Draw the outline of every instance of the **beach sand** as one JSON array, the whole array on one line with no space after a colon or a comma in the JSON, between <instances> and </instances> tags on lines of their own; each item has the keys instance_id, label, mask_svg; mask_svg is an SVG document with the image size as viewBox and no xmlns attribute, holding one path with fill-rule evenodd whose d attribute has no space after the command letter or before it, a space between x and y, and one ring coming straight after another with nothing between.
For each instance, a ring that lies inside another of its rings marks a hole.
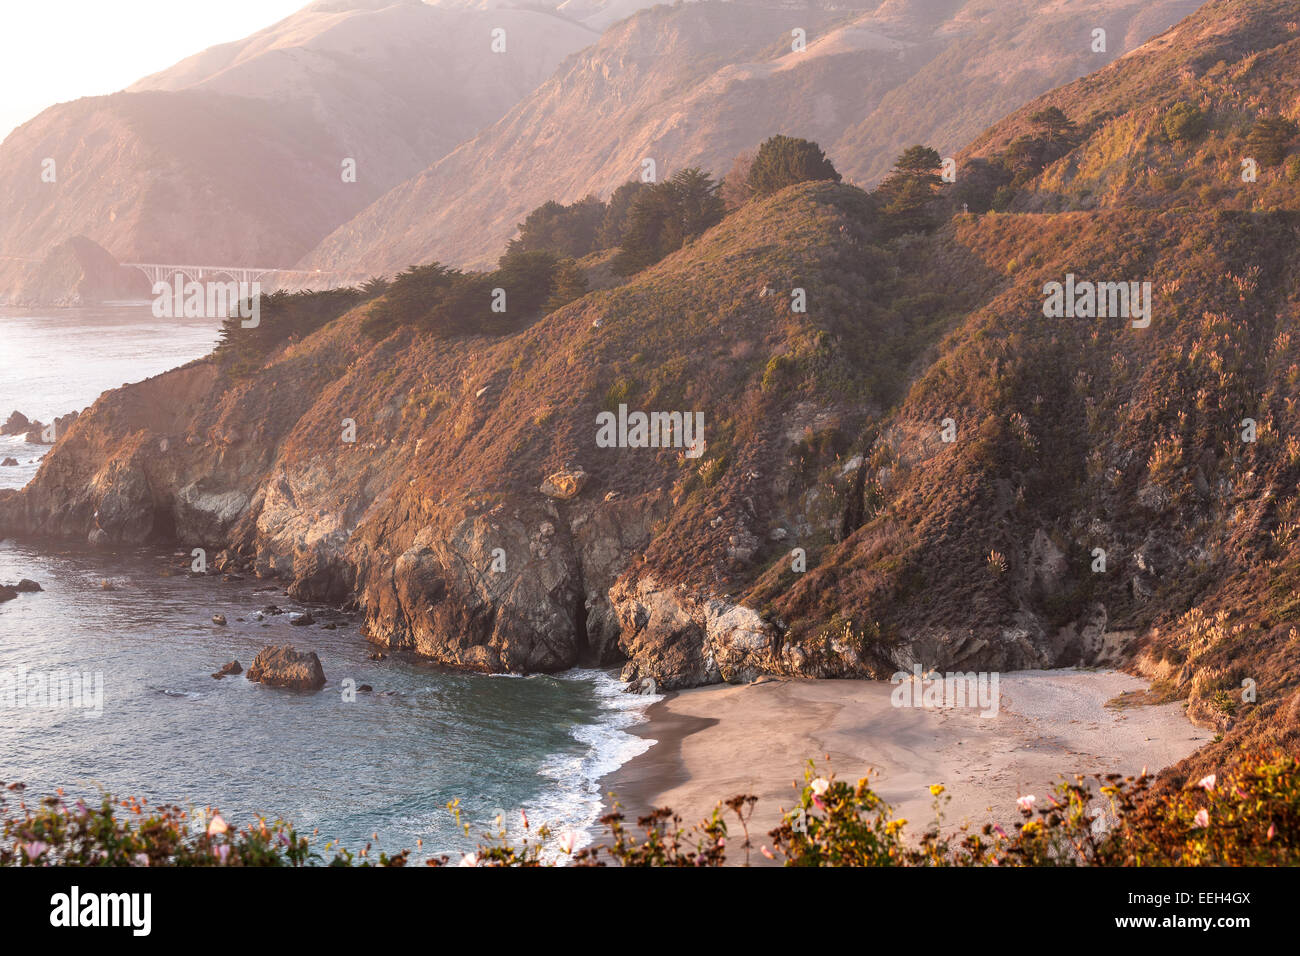
<instances>
[{"instance_id":1,"label":"beach sand","mask_svg":"<svg viewBox=\"0 0 1300 956\"><path fill-rule=\"evenodd\" d=\"M1105 773L1138 774L1145 766L1152 774L1190 754L1213 736L1185 719L1182 704L1140 705L1146 682L1122 672L1065 669L1004 674L999 678L1000 704L996 716L982 717L978 708L893 707L890 683L848 680L774 680L748 685L718 685L679 692L653 704L647 711L648 722L631 729L656 744L602 780L602 791L614 794L630 822L654 807L671 806L689 826L706 816L718 801L745 792L759 797L750 828L756 849L797 797L807 759L816 758L824 775L826 755L836 776L853 782L872 771L873 789L909 822L908 832L915 837L934 823L932 784L943 784L952 799L943 809L945 832L966 821L977 827L990 820L1005 824L1019 821L1015 798L1032 793L1041 798L1062 775ZM750 862L765 862L756 852Z\"/></svg>"}]
</instances>

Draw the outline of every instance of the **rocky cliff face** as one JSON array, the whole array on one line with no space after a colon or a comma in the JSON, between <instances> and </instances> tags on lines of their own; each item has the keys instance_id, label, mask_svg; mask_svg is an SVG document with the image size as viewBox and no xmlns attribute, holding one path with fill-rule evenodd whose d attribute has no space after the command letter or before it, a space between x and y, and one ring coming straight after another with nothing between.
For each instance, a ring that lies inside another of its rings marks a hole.
<instances>
[{"instance_id":1,"label":"rocky cliff face","mask_svg":"<svg viewBox=\"0 0 1300 956\"><path fill-rule=\"evenodd\" d=\"M1097 659L1081 632L1105 630L1091 607L1054 623L1033 590L1062 576L1062 555L1031 519L1015 586L992 594L979 573L953 584L973 605L971 612L860 589L852 555L878 546L887 527L909 548L948 547L926 530L908 496L946 485L949 471L989 467L937 441L932 412L905 407L886 430L900 516L840 542L865 468L883 468L879 442L852 458L871 422L896 402L911 367L973 296L995 307L1009 283L975 254L991 235L972 226L926 239L927 248L882 245L866 197L853 187L810 183L744 208L692 245L617 288L588 295L516 335L445 340L403 329L376 343L361 333L364 305L280 352L252 374L234 376L210 358L105 395L64 436L27 489L0 497L0 531L80 537L105 545L159 539L233 555L260 574L283 577L298 600L360 605L369 639L460 667L529 672L625 662L624 676L671 688L779 674L820 676L883 675L905 666L1018 667ZM620 406L704 414L703 447L600 447L596 416ZM816 305L807 314L790 310L788 291L798 285ZM918 325L906 304L924 295L935 317ZM940 513L952 516L975 498L945 502Z\"/></svg>"}]
</instances>

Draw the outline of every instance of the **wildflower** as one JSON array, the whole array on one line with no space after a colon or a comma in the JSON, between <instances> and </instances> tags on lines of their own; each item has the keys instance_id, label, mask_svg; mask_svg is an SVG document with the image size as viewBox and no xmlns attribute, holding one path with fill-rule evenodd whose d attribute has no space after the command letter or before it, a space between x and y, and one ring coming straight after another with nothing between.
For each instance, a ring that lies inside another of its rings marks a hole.
<instances>
[{"instance_id":1,"label":"wildflower","mask_svg":"<svg viewBox=\"0 0 1300 956\"><path fill-rule=\"evenodd\" d=\"M1207 791L1213 791L1217 781L1217 775L1212 773L1199 780L1197 785Z\"/></svg>"},{"instance_id":2,"label":"wildflower","mask_svg":"<svg viewBox=\"0 0 1300 956\"><path fill-rule=\"evenodd\" d=\"M1016 802L1021 811L1028 812L1032 811L1036 799L1035 795L1030 794L1019 797Z\"/></svg>"},{"instance_id":3,"label":"wildflower","mask_svg":"<svg viewBox=\"0 0 1300 956\"><path fill-rule=\"evenodd\" d=\"M458 866L464 867L476 867L478 864L478 858L476 853L463 854Z\"/></svg>"},{"instance_id":4,"label":"wildflower","mask_svg":"<svg viewBox=\"0 0 1300 956\"><path fill-rule=\"evenodd\" d=\"M1273 839L1276 833L1276 829L1275 824L1271 823L1268 831L1266 839L1270 841Z\"/></svg>"},{"instance_id":5,"label":"wildflower","mask_svg":"<svg viewBox=\"0 0 1300 956\"><path fill-rule=\"evenodd\" d=\"M831 783L825 778L819 777L811 781L809 787L815 795L820 796L824 795Z\"/></svg>"},{"instance_id":6,"label":"wildflower","mask_svg":"<svg viewBox=\"0 0 1300 956\"><path fill-rule=\"evenodd\" d=\"M24 851L29 861L33 861L40 856L49 848L48 844L41 841L32 841L23 845Z\"/></svg>"},{"instance_id":7,"label":"wildflower","mask_svg":"<svg viewBox=\"0 0 1300 956\"><path fill-rule=\"evenodd\" d=\"M134 858L136 865L146 867L150 865L149 856L145 853L141 852L136 854Z\"/></svg>"},{"instance_id":8,"label":"wildflower","mask_svg":"<svg viewBox=\"0 0 1300 956\"><path fill-rule=\"evenodd\" d=\"M945 789L943 785L936 784L930 786L929 790L932 795L937 797L943 793Z\"/></svg>"},{"instance_id":9,"label":"wildflower","mask_svg":"<svg viewBox=\"0 0 1300 956\"><path fill-rule=\"evenodd\" d=\"M566 854L573 854L576 844L576 834L573 830L569 830L560 836L558 843L561 850Z\"/></svg>"},{"instance_id":10,"label":"wildflower","mask_svg":"<svg viewBox=\"0 0 1300 956\"><path fill-rule=\"evenodd\" d=\"M529 822L528 817L526 811L521 809L520 813L521 815L523 827L528 830L529 827Z\"/></svg>"},{"instance_id":11,"label":"wildflower","mask_svg":"<svg viewBox=\"0 0 1300 956\"><path fill-rule=\"evenodd\" d=\"M217 858L221 864L226 864L230 849L229 844L222 844L215 847L214 851Z\"/></svg>"},{"instance_id":12,"label":"wildflower","mask_svg":"<svg viewBox=\"0 0 1300 956\"><path fill-rule=\"evenodd\" d=\"M776 860L775 856L771 850L765 845L760 847L760 851L762 855L771 860Z\"/></svg>"},{"instance_id":13,"label":"wildflower","mask_svg":"<svg viewBox=\"0 0 1300 956\"><path fill-rule=\"evenodd\" d=\"M1195 828L1207 828L1210 822L1209 818L1208 809L1202 808L1195 815L1193 822Z\"/></svg>"},{"instance_id":14,"label":"wildflower","mask_svg":"<svg viewBox=\"0 0 1300 956\"><path fill-rule=\"evenodd\" d=\"M214 815L208 826L207 831L209 837L223 834L227 832L229 828L227 824L219 813Z\"/></svg>"}]
</instances>

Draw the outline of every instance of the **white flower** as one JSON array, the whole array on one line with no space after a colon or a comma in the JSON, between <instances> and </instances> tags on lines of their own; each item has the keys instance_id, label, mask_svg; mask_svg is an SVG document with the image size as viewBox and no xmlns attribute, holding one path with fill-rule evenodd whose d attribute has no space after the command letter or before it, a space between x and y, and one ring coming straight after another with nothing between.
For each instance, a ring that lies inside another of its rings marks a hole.
<instances>
[{"instance_id":1,"label":"white flower","mask_svg":"<svg viewBox=\"0 0 1300 956\"><path fill-rule=\"evenodd\" d=\"M1212 773L1199 780L1197 785L1207 791L1213 791L1216 785L1217 779L1217 775Z\"/></svg>"},{"instance_id":2,"label":"white flower","mask_svg":"<svg viewBox=\"0 0 1300 956\"><path fill-rule=\"evenodd\" d=\"M1207 828L1210 822L1209 818L1208 809L1202 808L1197 813L1194 818L1194 826L1197 828Z\"/></svg>"},{"instance_id":3,"label":"white flower","mask_svg":"<svg viewBox=\"0 0 1300 956\"><path fill-rule=\"evenodd\" d=\"M219 813L214 815L208 826L207 831L208 836L214 836L226 833L229 828L227 824Z\"/></svg>"},{"instance_id":4,"label":"white flower","mask_svg":"<svg viewBox=\"0 0 1300 956\"><path fill-rule=\"evenodd\" d=\"M577 835L573 830L568 830L558 838L558 842L559 848L566 854L573 854L576 845Z\"/></svg>"},{"instance_id":5,"label":"white flower","mask_svg":"<svg viewBox=\"0 0 1300 956\"><path fill-rule=\"evenodd\" d=\"M476 867L478 864L478 858L476 853L464 854L458 865L462 867Z\"/></svg>"},{"instance_id":6,"label":"white flower","mask_svg":"<svg viewBox=\"0 0 1300 956\"><path fill-rule=\"evenodd\" d=\"M818 777L810 782L809 786L813 793L818 796L824 795L830 786L830 782L826 778Z\"/></svg>"},{"instance_id":7,"label":"white flower","mask_svg":"<svg viewBox=\"0 0 1300 956\"><path fill-rule=\"evenodd\" d=\"M1036 801L1036 796L1031 794L1019 797L1016 802L1019 808L1023 811L1031 811Z\"/></svg>"}]
</instances>

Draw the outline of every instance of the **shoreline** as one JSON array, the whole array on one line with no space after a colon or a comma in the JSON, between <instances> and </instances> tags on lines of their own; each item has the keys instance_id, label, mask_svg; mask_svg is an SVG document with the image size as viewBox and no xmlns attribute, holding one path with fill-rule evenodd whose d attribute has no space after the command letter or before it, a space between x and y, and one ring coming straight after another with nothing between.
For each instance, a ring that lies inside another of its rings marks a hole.
<instances>
[{"instance_id":1,"label":"shoreline","mask_svg":"<svg viewBox=\"0 0 1300 956\"><path fill-rule=\"evenodd\" d=\"M1209 742L1214 734L1187 721L1181 704L1137 704L1148 682L1118 671L1065 669L1002 674L998 715L981 718L978 709L894 707L888 682L848 680L770 680L748 685L712 685L673 693L647 707L644 721L626 730L655 743L599 781L607 813L613 793L630 825L654 807L672 806L688 829L706 816L717 802L742 792L759 797L749 828L754 847L750 863L768 864L758 852L784 809L794 805L808 758L816 758L819 774L829 768L841 779L856 780L871 773L872 787L908 825L907 833L918 838L935 820L930 784L945 785L942 831L1020 820L1014 799L1029 792L1043 796L1058 779L1076 774L1158 772Z\"/></svg>"}]
</instances>

